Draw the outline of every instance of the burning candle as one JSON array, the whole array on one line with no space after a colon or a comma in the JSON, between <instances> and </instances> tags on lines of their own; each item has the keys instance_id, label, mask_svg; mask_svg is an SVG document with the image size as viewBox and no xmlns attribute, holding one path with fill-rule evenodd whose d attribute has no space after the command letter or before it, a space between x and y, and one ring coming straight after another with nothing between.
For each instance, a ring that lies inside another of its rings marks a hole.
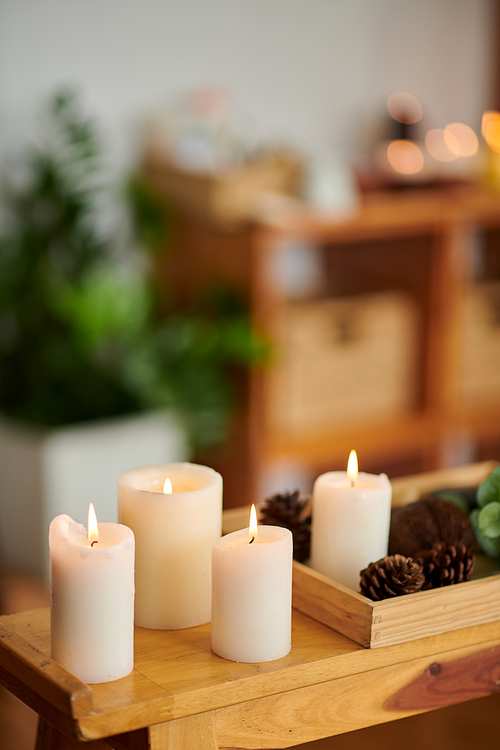
<instances>
[{"instance_id":1,"label":"burning candle","mask_svg":"<svg viewBox=\"0 0 500 750\"><path fill-rule=\"evenodd\" d=\"M133 670L134 596L134 535L130 529L115 523L97 523L94 508L90 503L87 529L66 515L59 515L51 522L49 532L51 591L51 657L81 680L88 683L99 683L119 679Z\"/></svg>"},{"instance_id":2,"label":"burning candle","mask_svg":"<svg viewBox=\"0 0 500 750\"><path fill-rule=\"evenodd\" d=\"M226 535L214 543L212 557L212 613L211 636L212 650L218 655L229 660L253 663L271 661L285 656L291 649L292 535L288 529L274 526L257 526L255 509L252 505L253 515L249 528Z\"/></svg>"},{"instance_id":3,"label":"burning candle","mask_svg":"<svg viewBox=\"0 0 500 750\"><path fill-rule=\"evenodd\" d=\"M156 629L178 629L192 627L210 621L211 601L211 551L213 543L221 536L222 516L222 476L211 468L188 463L168 464L142 467L124 472L118 479L119 521L133 529L136 540L136 592L135 621L138 626Z\"/></svg>"},{"instance_id":4,"label":"burning candle","mask_svg":"<svg viewBox=\"0 0 500 750\"><path fill-rule=\"evenodd\" d=\"M312 506L311 551L310 565L315 570L354 590L359 590L360 571L370 564L387 555L389 534L392 488L386 474L374 475L358 472L356 454L352 450L347 472L328 472L318 477L314 483Z\"/></svg>"}]
</instances>

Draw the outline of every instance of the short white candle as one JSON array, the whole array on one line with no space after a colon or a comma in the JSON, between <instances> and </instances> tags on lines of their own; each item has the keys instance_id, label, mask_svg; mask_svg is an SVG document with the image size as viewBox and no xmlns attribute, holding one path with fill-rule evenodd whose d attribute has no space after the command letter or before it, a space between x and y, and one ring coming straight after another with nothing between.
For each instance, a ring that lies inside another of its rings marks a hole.
<instances>
[{"instance_id":1,"label":"short white candle","mask_svg":"<svg viewBox=\"0 0 500 750\"><path fill-rule=\"evenodd\" d=\"M134 535L130 529L115 523L98 523L98 541L88 536L87 529L66 515L59 515L51 522L49 532L51 583L51 657L81 680L88 683L100 683L118 679L132 672L134 660Z\"/></svg>"},{"instance_id":2,"label":"short white candle","mask_svg":"<svg viewBox=\"0 0 500 750\"><path fill-rule=\"evenodd\" d=\"M214 542L221 536L222 518L222 476L211 468L185 462L141 467L129 470L120 475L118 485L119 521L133 529L136 540L136 591L135 622L137 626L155 629L178 629L192 627L210 621L211 603L211 552ZM163 492L166 478L171 481L172 493Z\"/></svg>"},{"instance_id":3,"label":"short white candle","mask_svg":"<svg viewBox=\"0 0 500 750\"><path fill-rule=\"evenodd\" d=\"M274 526L259 526L257 535L248 528L224 536L213 546L212 579L212 613L211 636L212 650L218 655L229 660L251 663L264 662L279 659L287 654L291 647L292 535L288 529Z\"/></svg>"},{"instance_id":4,"label":"short white candle","mask_svg":"<svg viewBox=\"0 0 500 750\"><path fill-rule=\"evenodd\" d=\"M312 568L353 590L359 591L360 572L369 564L387 556L391 506L392 487L386 474L374 475L359 472L354 479L345 472L327 472L316 479L313 490L310 564Z\"/></svg>"}]
</instances>

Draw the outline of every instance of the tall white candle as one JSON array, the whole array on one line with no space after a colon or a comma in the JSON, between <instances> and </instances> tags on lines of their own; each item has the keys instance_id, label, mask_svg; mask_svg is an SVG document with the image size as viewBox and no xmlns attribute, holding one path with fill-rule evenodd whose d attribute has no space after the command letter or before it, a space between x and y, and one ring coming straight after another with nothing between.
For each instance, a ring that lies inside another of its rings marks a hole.
<instances>
[{"instance_id":1,"label":"tall white candle","mask_svg":"<svg viewBox=\"0 0 500 750\"><path fill-rule=\"evenodd\" d=\"M354 478L342 471L324 473L316 479L313 490L310 565L314 569L351 589L359 591L360 571L369 565L387 555L392 492L391 484L385 474L375 475L360 473Z\"/></svg>"},{"instance_id":2,"label":"tall white candle","mask_svg":"<svg viewBox=\"0 0 500 750\"><path fill-rule=\"evenodd\" d=\"M202 624L210 621L211 603L211 550L214 543L221 536L222 518L222 476L211 468L188 463L168 464L142 467L127 471L120 475L118 483L119 521L133 529L136 540L136 591L135 622L138 626L156 629L182 629ZM166 479L171 481L172 492L163 492Z\"/></svg>"},{"instance_id":3,"label":"tall white candle","mask_svg":"<svg viewBox=\"0 0 500 750\"><path fill-rule=\"evenodd\" d=\"M212 577L212 613L211 636L212 651L228 660L252 663L264 662L281 658L289 652L291 647L292 536L288 529L272 526L259 526L257 535L248 528L227 535L216 542L213 548Z\"/></svg>"},{"instance_id":4,"label":"tall white candle","mask_svg":"<svg viewBox=\"0 0 500 750\"><path fill-rule=\"evenodd\" d=\"M134 535L130 529L115 523L99 523L98 538L89 538L85 527L65 515L59 515L51 522L49 532L51 583L51 657L76 676L86 683L100 683L118 679L132 672L134 655Z\"/></svg>"}]
</instances>

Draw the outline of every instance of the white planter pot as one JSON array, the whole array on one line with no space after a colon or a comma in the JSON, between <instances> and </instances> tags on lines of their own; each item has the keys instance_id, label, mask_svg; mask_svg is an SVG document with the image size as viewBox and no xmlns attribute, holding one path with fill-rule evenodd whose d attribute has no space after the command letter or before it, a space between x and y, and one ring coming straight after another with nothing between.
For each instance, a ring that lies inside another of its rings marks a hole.
<instances>
[{"instance_id":1,"label":"white planter pot","mask_svg":"<svg viewBox=\"0 0 500 750\"><path fill-rule=\"evenodd\" d=\"M49 564L48 531L50 521L57 515L63 513L86 525L89 502L93 501L99 521L116 522L118 517L117 500L117 480L120 473L127 469L142 465L185 460L189 458L184 432L175 419L169 414L155 412L79 424L48 430L31 430L10 421L0 420L0 558L8 565L33 574L48 577Z\"/></svg>"}]
</instances>

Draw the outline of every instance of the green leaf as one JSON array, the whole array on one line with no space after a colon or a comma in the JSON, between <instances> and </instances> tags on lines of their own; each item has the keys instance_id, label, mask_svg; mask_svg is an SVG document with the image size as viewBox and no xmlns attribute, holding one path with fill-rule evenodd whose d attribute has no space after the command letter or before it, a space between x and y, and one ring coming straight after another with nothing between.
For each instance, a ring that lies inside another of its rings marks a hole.
<instances>
[{"instance_id":1,"label":"green leaf","mask_svg":"<svg viewBox=\"0 0 500 750\"><path fill-rule=\"evenodd\" d=\"M486 478L478 488L477 497L477 503L479 507L483 507L494 501L500 501L500 467L499 467Z\"/></svg>"},{"instance_id":2,"label":"green leaf","mask_svg":"<svg viewBox=\"0 0 500 750\"><path fill-rule=\"evenodd\" d=\"M479 515L481 511L479 509L475 509L470 513L470 518L475 534L478 543L486 555L494 559L500 559L500 537L492 539L485 536L481 531L479 527Z\"/></svg>"},{"instance_id":3,"label":"green leaf","mask_svg":"<svg viewBox=\"0 0 500 750\"><path fill-rule=\"evenodd\" d=\"M129 206L136 236L139 242L152 251L156 251L167 246L170 236L171 221L168 210L155 191L139 175L133 174L124 189L124 196Z\"/></svg>"},{"instance_id":4,"label":"green leaf","mask_svg":"<svg viewBox=\"0 0 500 750\"><path fill-rule=\"evenodd\" d=\"M479 511L478 526L483 535L490 539L494 539L500 536L500 502L494 501L489 503Z\"/></svg>"},{"instance_id":5,"label":"green leaf","mask_svg":"<svg viewBox=\"0 0 500 750\"><path fill-rule=\"evenodd\" d=\"M54 309L71 327L76 332L85 348L91 350L98 346L109 337L118 337L125 341L131 341L135 336L143 337L148 330L149 316L151 303L146 282L141 276L118 271L112 264L95 267L82 281L78 287L65 284L61 282L53 287L51 303Z\"/></svg>"}]
</instances>

